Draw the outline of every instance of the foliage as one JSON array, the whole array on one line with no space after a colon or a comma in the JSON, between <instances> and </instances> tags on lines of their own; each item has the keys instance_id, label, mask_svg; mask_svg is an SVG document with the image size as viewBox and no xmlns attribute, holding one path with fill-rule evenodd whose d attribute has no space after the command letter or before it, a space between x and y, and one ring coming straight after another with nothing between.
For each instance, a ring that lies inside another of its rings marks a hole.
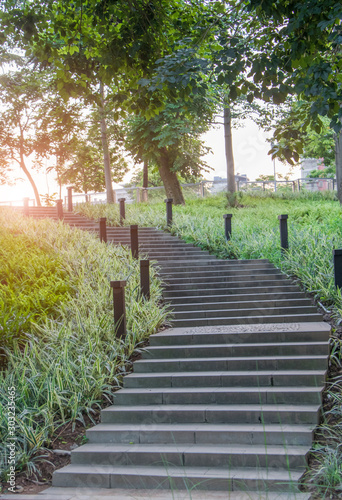
<instances>
[{"instance_id":1,"label":"foliage","mask_svg":"<svg viewBox=\"0 0 342 500\"><path fill-rule=\"evenodd\" d=\"M209 148L205 147L199 136L209 129L208 118L212 115L212 111L209 100L205 98L195 98L191 104L181 100L176 103L167 103L161 112L148 120L143 116L133 116L128 122L126 146L132 154L135 160L140 162L146 160L155 167L159 165L163 154L167 152L170 162L170 169L176 172L185 179L199 176L202 169L208 171L209 167L201 157L209 152Z\"/></svg>"},{"instance_id":2,"label":"foliage","mask_svg":"<svg viewBox=\"0 0 342 500\"><path fill-rule=\"evenodd\" d=\"M139 263L132 258L126 247L102 244L92 234L49 220L30 220L9 212L2 216L1 224L5 231L19 234L35 248L38 240L46 253L56 255L69 284L70 293L67 301L59 304L57 321L49 316L32 325L32 334L22 350L14 340L11 350L6 350L7 365L5 370L0 371L0 466L3 480L6 474L6 465L8 434L8 412L4 410L8 401L7 387L16 387L16 465L19 469L26 467L29 472L37 472L43 457L44 448L52 445L54 437L58 434L60 426L69 422L74 425L76 421L83 423L85 414L92 418L94 410L106 401L113 402L113 393L119 385L131 355L139 349L138 344L159 328L166 318L166 311L159 305L161 297L160 283L153 268L151 275L151 299L147 301L139 295ZM109 284L110 279L128 279L126 290L127 323L128 335L124 341L117 340L114 333L112 302Z\"/></svg>"},{"instance_id":3,"label":"foliage","mask_svg":"<svg viewBox=\"0 0 342 500\"><path fill-rule=\"evenodd\" d=\"M0 235L0 260L1 264L0 279L0 339L2 347L8 347L12 345L15 338L19 343L26 342L33 332L32 324L47 318L58 318L56 307L70 299L70 287L68 277L64 270L56 251L19 233L6 231L1 226ZM6 216L6 211L0 214L2 221Z\"/></svg>"},{"instance_id":4,"label":"foliage","mask_svg":"<svg viewBox=\"0 0 342 500\"><path fill-rule=\"evenodd\" d=\"M34 190L37 203L40 204L39 195L31 174L26 164L27 158L32 157L33 167L38 170L41 166L39 155L39 148L38 133L44 85L43 75L42 75L25 67L14 71L0 75L0 93L2 105L0 112L0 121L1 125L0 140L1 151L0 158L0 169L6 177L6 173L12 166L13 162L17 163L26 175Z\"/></svg>"}]
</instances>

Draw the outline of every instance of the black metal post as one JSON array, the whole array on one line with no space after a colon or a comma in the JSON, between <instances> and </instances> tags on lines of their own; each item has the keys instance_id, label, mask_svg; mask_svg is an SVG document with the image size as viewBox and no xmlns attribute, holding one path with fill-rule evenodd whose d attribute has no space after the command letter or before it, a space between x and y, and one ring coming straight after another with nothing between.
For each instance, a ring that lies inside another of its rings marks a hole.
<instances>
[{"instance_id":1,"label":"black metal post","mask_svg":"<svg viewBox=\"0 0 342 500\"><path fill-rule=\"evenodd\" d=\"M138 243L138 225L131 225L130 228L130 232L131 250L133 258L138 259L139 254Z\"/></svg>"},{"instance_id":2,"label":"black metal post","mask_svg":"<svg viewBox=\"0 0 342 500\"><path fill-rule=\"evenodd\" d=\"M114 324L115 332L117 337L122 338L126 336L126 321L125 298L125 291L126 281L111 281L110 285L113 290L113 296L114 318Z\"/></svg>"},{"instance_id":3,"label":"black metal post","mask_svg":"<svg viewBox=\"0 0 342 500\"><path fill-rule=\"evenodd\" d=\"M57 213L58 219L63 219L64 216L63 211L63 201L61 199L56 201Z\"/></svg>"},{"instance_id":4,"label":"black metal post","mask_svg":"<svg viewBox=\"0 0 342 500\"><path fill-rule=\"evenodd\" d=\"M125 198L121 198L117 200L119 201L120 216L120 225L123 225L123 221L125 218Z\"/></svg>"},{"instance_id":5,"label":"black metal post","mask_svg":"<svg viewBox=\"0 0 342 500\"><path fill-rule=\"evenodd\" d=\"M150 298L150 282L149 267L150 261L148 260L141 260L140 263L140 282L141 292L142 296L146 298L148 301Z\"/></svg>"},{"instance_id":6,"label":"black metal post","mask_svg":"<svg viewBox=\"0 0 342 500\"><path fill-rule=\"evenodd\" d=\"M227 241L230 240L231 236L232 228L231 221L233 214L226 214L222 216L225 220L225 237Z\"/></svg>"},{"instance_id":7,"label":"black metal post","mask_svg":"<svg viewBox=\"0 0 342 500\"><path fill-rule=\"evenodd\" d=\"M29 216L29 199L30 198L26 197L24 198L23 199L23 207L24 205L23 213L25 216Z\"/></svg>"},{"instance_id":8,"label":"black metal post","mask_svg":"<svg viewBox=\"0 0 342 500\"><path fill-rule=\"evenodd\" d=\"M335 286L341 288L342 288L342 249L335 249L333 250L334 270Z\"/></svg>"},{"instance_id":9,"label":"black metal post","mask_svg":"<svg viewBox=\"0 0 342 500\"><path fill-rule=\"evenodd\" d=\"M107 242L107 238L106 223L106 219L105 217L101 217L99 220L99 224L100 240L102 242Z\"/></svg>"},{"instance_id":10,"label":"black metal post","mask_svg":"<svg viewBox=\"0 0 342 500\"><path fill-rule=\"evenodd\" d=\"M286 214L282 214L284 215L279 215L278 218L280 222L280 245L282 250L287 250L288 248L288 230L287 223L288 215Z\"/></svg>"},{"instance_id":11,"label":"black metal post","mask_svg":"<svg viewBox=\"0 0 342 500\"><path fill-rule=\"evenodd\" d=\"M72 194L72 187L67 187L67 192L68 208L68 212L72 212L73 211Z\"/></svg>"},{"instance_id":12,"label":"black metal post","mask_svg":"<svg viewBox=\"0 0 342 500\"><path fill-rule=\"evenodd\" d=\"M167 199L165 200L166 206L166 213L167 227L170 228L172 224L172 207L173 199Z\"/></svg>"}]
</instances>

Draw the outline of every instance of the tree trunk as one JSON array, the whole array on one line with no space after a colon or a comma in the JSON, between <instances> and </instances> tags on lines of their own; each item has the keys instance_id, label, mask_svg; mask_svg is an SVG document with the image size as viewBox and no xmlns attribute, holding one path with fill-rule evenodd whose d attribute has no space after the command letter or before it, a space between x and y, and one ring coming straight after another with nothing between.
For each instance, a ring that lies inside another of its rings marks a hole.
<instances>
[{"instance_id":1,"label":"tree trunk","mask_svg":"<svg viewBox=\"0 0 342 500\"><path fill-rule=\"evenodd\" d=\"M337 192L337 196L340 203L341 205L342 203L342 130L337 134L335 136L335 158L336 170Z\"/></svg>"},{"instance_id":2,"label":"tree trunk","mask_svg":"<svg viewBox=\"0 0 342 500\"><path fill-rule=\"evenodd\" d=\"M143 188L148 188L148 164L147 160L144 161L143 172Z\"/></svg>"},{"instance_id":3,"label":"tree trunk","mask_svg":"<svg viewBox=\"0 0 342 500\"><path fill-rule=\"evenodd\" d=\"M225 105L224 110L224 129L225 149L227 172L227 190L232 193L236 192L235 171L233 151L232 137L231 118L231 112L229 107Z\"/></svg>"},{"instance_id":4,"label":"tree trunk","mask_svg":"<svg viewBox=\"0 0 342 500\"><path fill-rule=\"evenodd\" d=\"M24 159L24 155L22 151L20 151L20 166L23 171L28 179L33 189L37 205L37 206L41 206L41 203L39 193L35 183L29 171L26 166Z\"/></svg>"},{"instance_id":5,"label":"tree trunk","mask_svg":"<svg viewBox=\"0 0 342 500\"><path fill-rule=\"evenodd\" d=\"M100 113L101 133L101 137L103 153L104 165L105 181L107 196L107 203L114 204L114 197L112 183L109 152L108 141L107 127L106 120L105 103L104 94L104 87L102 81L100 81L100 99L101 103L99 109Z\"/></svg>"},{"instance_id":6,"label":"tree trunk","mask_svg":"<svg viewBox=\"0 0 342 500\"><path fill-rule=\"evenodd\" d=\"M185 204L185 202L179 181L175 172L171 171L170 166L170 162L168 153L165 147L162 152L159 168L159 172L164 185L165 190L167 198L172 198L175 205L180 204Z\"/></svg>"}]
</instances>

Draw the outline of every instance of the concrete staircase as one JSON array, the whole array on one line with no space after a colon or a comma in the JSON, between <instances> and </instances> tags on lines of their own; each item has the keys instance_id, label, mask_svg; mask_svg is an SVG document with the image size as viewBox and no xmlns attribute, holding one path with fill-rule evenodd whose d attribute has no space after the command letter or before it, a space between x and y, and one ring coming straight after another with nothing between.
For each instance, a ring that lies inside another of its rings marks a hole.
<instances>
[{"instance_id":1,"label":"concrete staircase","mask_svg":"<svg viewBox=\"0 0 342 500\"><path fill-rule=\"evenodd\" d=\"M134 362L134 372L124 377L124 387L116 393L114 404L101 412L101 423L87 431L88 443L72 451L71 464L55 472L53 478L54 491L68 487L143 489L182 491L207 490L209 500L215 492L239 492L247 499L254 491L262 495L277 492L287 498L309 498L299 493L298 482L306 468L306 456L312 444L313 431L320 418L321 395L325 382L329 350L328 341L330 329L311 302L297 286L266 260L235 261L221 260L164 232L151 228L140 228L139 232L140 254L156 261L165 284L164 298L172 311L172 328L152 336L140 359ZM129 244L129 228L107 228L108 243ZM97 232L97 225L83 217L81 222L71 217L66 222Z\"/></svg>"}]
</instances>

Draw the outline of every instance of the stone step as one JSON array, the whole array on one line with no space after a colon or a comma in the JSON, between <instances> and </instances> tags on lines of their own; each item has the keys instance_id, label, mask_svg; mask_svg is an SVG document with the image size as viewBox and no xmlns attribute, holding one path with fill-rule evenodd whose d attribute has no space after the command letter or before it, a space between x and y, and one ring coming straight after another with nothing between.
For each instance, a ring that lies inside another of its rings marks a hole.
<instances>
[{"instance_id":1,"label":"stone step","mask_svg":"<svg viewBox=\"0 0 342 500\"><path fill-rule=\"evenodd\" d=\"M245 490L262 491L269 490L282 492L287 491L292 493L299 492L297 482L303 474L303 470L271 470L260 468L242 468L238 469L225 467L208 469L207 467L168 467L164 465L160 467L148 466L114 466L110 465L97 466L82 464L71 464L56 471L53 476L53 486L83 486L100 488L163 489L173 490L184 489L191 491L196 488L201 490L226 491Z\"/></svg>"},{"instance_id":2,"label":"stone step","mask_svg":"<svg viewBox=\"0 0 342 500\"><path fill-rule=\"evenodd\" d=\"M273 268L275 267L266 259L254 260L225 260L216 258L215 260L208 260L208 266L206 262L190 262L185 260L184 262L177 264L177 260L172 266L168 263L162 265L162 270L176 269L176 273L178 267L185 271L199 268L207 268L210 266L216 266L220 265L227 266L236 266L240 263L244 265L251 265L255 266L268 265Z\"/></svg>"},{"instance_id":3,"label":"stone step","mask_svg":"<svg viewBox=\"0 0 342 500\"><path fill-rule=\"evenodd\" d=\"M141 359L134 362L134 373L155 373L180 370L182 372L218 370L272 370L276 370L295 369L300 366L303 369L311 370L324 368L327 366L328 354L324 355L288 356L258 356L248 358L244 357L219 357L195 358L159 359Z\"/></svg>"},{"instance_id":4,"label":"stone step","mask_svg":"<svg viewBox=\"0 0 342 500\"><path fill-rule=\"evenodd\" d=\"M152 426L147 426L143 424L115 424L101 423L85 431L90 443L162 444L171 443L212 444L238 444L243 445L247 444L262 445L298 445L311 447L314 425L248 424L219 424L197 423L171 424L157 423Z\"/></svg>"},{"instance_id":5,"label":"stone step","mask_svg":"<svg viewBox=\"0 0 342 500\"><path fill-rule=\"evenodd\" d=\"M247 401L251 404L277 404L281 405L292 404L321 404L321 397L322 387L303 386L289 387L284 386L276 387L200 387L195 386L191 387L180 387L136 388L122 389L115 393L113 402L117 405L179 405L210 404L214 405L243 404Z\"/></svg>"},{"instance_id":6,"label":"stone step","mask_svg":"<svg viewBox=\"0 0 342 500\"><path fill-rule=\"evenodd\" d=\"M194 330L183 328L170 328L156 334L151 335L149 340L150 346L160 346L167 345L171 346L208 344L210 340L210 345L221 344L225 345L229 344L268 343L299 343L324 342L328 349L328 345L330 330L330 325L324 322L316 323L309 323L269 324L214 327L198 327Z\"/></svg>"},{"instance_id":7,"label":"stone step","mask_svg":"<svg viewBox=\"0 0 342 500\"><path fill-rule=\"evenodd\" d=\"M296 285L292 284L288 284L284 281L281 285L274 284L267 286L250 286L246 286L246 285L239 287L232 286L223 288L222 287L216 288L190 289L186 290L165 290L163 294L165 299L173 299L174 297L178 298L182 295L184 297L191 297L203 295L203 296L212 295L214 296L219 295L224 295L247 294L257 296L260 294L269 294L281 296L283 293L294 292L300 292L300 288Z\"/></svg>"},{"instance_id":8,"label":"stone step","mask_svg":"<svg viewBox=\"0 0 342 500\"><path fill-rule=\"evenodd\" d=\"M228 303L246 302L255 300L257 294L253 293L248 293L248 290L241 293L241 289L240 289L234 294L219 294L201 295L190 295L178 297L173 293L171 306L173 307L184 304L196 304L198 308L198 303L203 303L204 306L217 302ZM277 287L278 291L276 292L266 292L262 293L258 292L257 296L260 301L266 301L286 299L294 300L307 299L306 295L297 288L293 291L280 291L284 289L281 287Z\"/></svg>"},{"instance_id":9,"label":"stone step","mask_svg":"<svg viewBox=\"0 0 342 500\"><path fill-rule=\"evenodd\" d=\"M312 301L308 298L297 298L291 299L261 300L248 301L210 302L202 302L200 308L202 310L220 310L224 309L237 311L241 309L258 309L291 307L295 306L302 307L312 306ZM178 313L182 312L198 310L199 308L197 302L184 304L178 303L174 304L173 302L169 306L173 311Z\"/></svg>"},{"instance_id":10,"label":"stone step","mask_svg":"<svg viewBox=\"0 0 342 500\"><path fill-rule=\"evenodd\" d=\"M170 273L179 273L186 274L194 272L202 272L202 271L210 273L211 271L230 270L240 270L244 269L248 270L261 269L271 269L275 270L279 272L270 262L261 260L260 262L251 261L247 260L223 260L217 258L214 265L210 260L210 268L202 263L193 262L189 263L190 262L185 263L184 266L178 267L172 266L168 266L168 264L162 264L160 272L165 274Z\"/></svg>"},{"instance_id":11,"label":"stone step","mask_svg":"<svg viewBox=\"0 0 342 500\"><path fill-rule=\"evenodd\" d=\"M169 372L144 374L140 373L131 373L124 377L124 388L179 388L210 387L214 388L225 387L295 387L307 386L320 387L325 384L326 370L275 370L269 371L265 370L249 371L240 370L238 371L217 371Z\"/></svg>"},{"instance_id":12,"label":"stone step","mask_svg":"<svg viewBox=\"0 0 342 500\"><path fill-rule=\"evenodd\" d=\"M325 355L329 354L329 346L327 342L321 341L313 341L311 342L254 342L249 342L230 344L218 344L182 345L177 345L149 346L142 351L142 357L145 359L155 359L159 358L168 359L186 358L231 357L236 356L240 357L257 356L266 356L321 355Z\"/></svg>"},{"instance_id":13,"label":"stone step","mask_svg":"<svg viewBox=\"0 0 342 500\"><path fill-rule=\"evenodd\" d=\"M305 470L307 447L290 445L249 445L231 444L227 445L217 444L177 444L173 443L163 444L162 450L158 444L87 443L71 452L71 464L84 464L96 466L108 464L122 466L126 465L143 466L149 465L171 467L228 467L248 467L252 468L259 467L271 469L282 468L301 469Z\"/></svg>"},{"instance_id":14,"label":"stone step","mask_svg":"<svg viewBox=\"0 0 342 500\"><path fill-rule=\"evenodd\" d=\"M67 488L61 487L51 487L38 494L17 494L13 493L0 496L4 500L99 500L104 498L107 500L203 500L241 500L245 499L252 500L309 500L311 493L284 493L268 491L221 491L202 491L191 489L191 491L176 489L165 490L155 489L142 489L138 487L134 490L130 489L117 488L105 489L98 488L74 487Z\"/></svg>"},{"instance_id":15,"label":"stone step","mask_svg":"<svg viewBox=\"0 0 342 500\"><path fill-rule=\"evenodd\" d=\"M209 252L200 250L193 248L188 248L184 249L176 249L162 250L156 251L158 250L152 250L148 252L150 256L157 259L161 257L176 258L180 257L178 258L193 260L197 259L198 256L206 256L206 257L210 256Z\"/></svg>"},{"instance_id":16,"label":"stone step","mask_svg":"<svg viewBox=\"0 0 342 500\"><path fill-rule=\"evenodd\" d=\"M213 270L202 271L174 272L171 271L167 273L162 270L159 271L159 275L171 283L174 282L191 281L203 278L206 280L209 279L215 279L218 277L223 277L246 276L250 277L266 275L274 275L285 276L276 269L274 268L261 268L257 269L251 268L247 268L239 266L235 269L231 267L229 268L223 268L219 269L213 268Z\"/></svg>"},{"instance_id":17,"label":"stone step","mask_svg":"<svg viewBox=\"0 0 342 500\"><path fill-rule=\"evenodd\" d=\"M178 256L178 254L170 255L169 256L163 255L158 256L158 261L161 262L166 262L166 260L169 264L174 262L178 265L185 262L193 261L197 261L206 262L210 260L214 261L216 262L217 258L213 255L207 254L204 252L202 252L198 254L197 253L192 256L190 254L189 256L183 255Z\"/></svg>"},{"instance_id":18,"label":"stone step","mask_svg":"<svg viewBox=\"0 0 342 500\"><path fill-rule=\"evenodd\" d=\"M291 425L295 424L304 425L318 425L320 414L320 408L321 404L317 402L316 404L253 404L187 404L183 404L131 405L122 405L116 404L101 410L101 423L116 423L150 425L159 424L190 423L194 425L198 423L219 424L243 423L250 424L272 424Z\"/></svg>"},{"instance_id":19,"label":"stone step","mask_svg":"<svg viewBox=\"0 0 342 500\"><path fill-rule=\"evenodd\" d=\"M302 306L282 307L278 308L274 307L267 307L266 305L263 307L258 306L253 308L246 308L237 310L221 309L206 309L208 308L201 309L195 308L191 311L178 311L172 310L172 320L189 319L216 318L223 317L225 318L236 317L237 315L245 317L260 315L273 316L292 315L317 314L317 309L313 306Z\"/></svg>"},{"instance_id":20,"label":"stone step","mask_svg":"<svg viewBox=\"0 0 342 500\"><path fill-rule=\"evenodd\" d=\"M292 285L293 282L282 275L279 278L278 275L272 276L267 275L265 276L247 277L238 277L227 280L224 278L221 280L217 278L213 280L195 282L183 283L170 283L166 280L165 289L166 292L174 291L181 292L191 290L204 290L214 287L217 291L217 289L230 287L236 289L242 287L249 287L259 286L257 287L281 286Z\"/></svg>"},{"instance_id":21,"label":"stone step","mask_svg":"<svg viewBox=\"0 0 342 500\"><path fill-rule=\"evenodd\" d=\"M172 289L177 286L181 289L199 285L199 287L203 287L205 285L213 285L215 286L220 283L228 284L232 284L244 282L253 283L257 282L262 284L266 281L289 281L287 277L283 274L274 272L270 273L257 273L259 274L249 273L241 274L237 272L235 273L226 275L225 273L215 276L200 276L196 277L190 276L186 278L173 278L163 275L165 281L168 289Z\"/></svg>"},{"instance_id":22,"label":"stone step","mask_svg":"<svg viewBox=\"0 0 342 500\"><path fill-rule=\"evenodd\" d=\"M247 316L225 317L216 317L214 316L209 318L195 319L172 319L171 324L175 327L194 327L201 326L224 325L258 324L280 322L291 322L295 321L300 322L305 322L322 321L323 318L321 314L317 313L307 313L305 314L275 315L255 315Z\"/></svg>"}]
</instances>

